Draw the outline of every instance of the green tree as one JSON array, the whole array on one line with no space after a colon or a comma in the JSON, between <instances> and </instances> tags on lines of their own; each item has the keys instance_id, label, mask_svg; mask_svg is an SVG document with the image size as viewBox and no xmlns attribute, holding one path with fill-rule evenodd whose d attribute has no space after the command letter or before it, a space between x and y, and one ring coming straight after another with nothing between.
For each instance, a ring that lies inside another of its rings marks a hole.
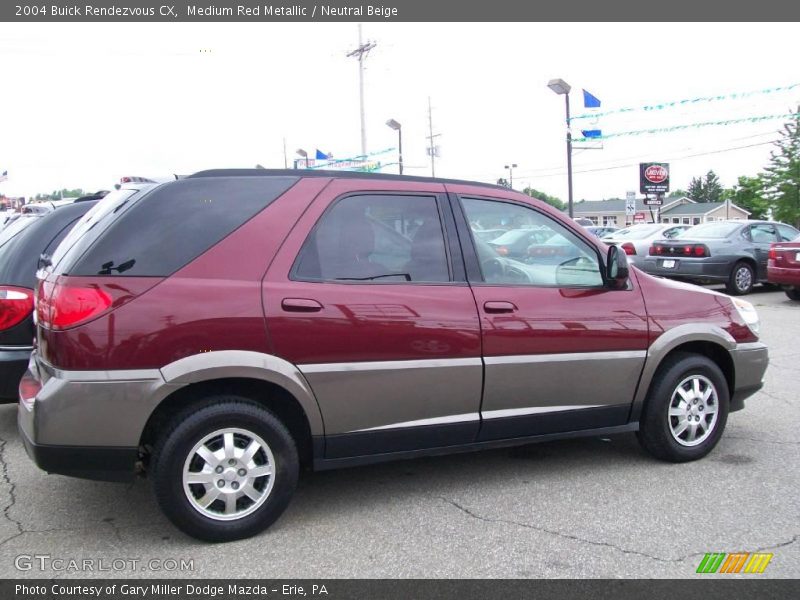
<instances>
[{"instance_id":1,"label":"green tree","mask_svg":"<svg viewBox=\"0 0 800 600\"><path fill-rule=\"evenodd\" d=\"M770 164L766 167L763 176L765 186L765 194L773 206L775 219L800 227L800 129L799 125L800 113L799 106L780 132L781 137L775 144L777 148L771 152Z\"/></svg>"},{"instance_id":2,"label":"green tree","mask_svg":"<svg viewBox=\"0 0 800 600\"><path fill-rule=\"evenodd\" d=\"M720 202L723 198L723 188L718 177L713 170L709 170L705 177L693 178L689 186L687 195L697 202Z\"/></svg>"},{"instance_id":3,"label":"green tree","mask_svg":"<svg viewBox=\"0 0 800 600\"><path fill-rule=\"evenodd\" d=\"M770 202L765 193L765 183L762 175L758 175L754 177L740 176L736 185L723 191L723 200L728 200L732 203L750 212L750 219L764 219L768 217L770 208Z\"/></svg>"},{"instance_id":4,"label":"green tree","mask_svg":"<svg viewBox=\"0 0 800 600\"><path fill-rule=\"evenodd\" d=\"M523 188L523 193L531 197L541 200L562 211L566 208L566 204L558 198L547 194L538 190L529 187Z\"/></svg>"},{"instance_id":5,"label":"green tree","mask_svg":"<svg viewBox=\"0 0 800 600\"><path fill-rule=\"evenodd\" d=\"M676 189L669 193L667 197L675 199L676 198L681 198L689 195L690 194L686 191L681 189Z\"/></svg>"}]
</instances>

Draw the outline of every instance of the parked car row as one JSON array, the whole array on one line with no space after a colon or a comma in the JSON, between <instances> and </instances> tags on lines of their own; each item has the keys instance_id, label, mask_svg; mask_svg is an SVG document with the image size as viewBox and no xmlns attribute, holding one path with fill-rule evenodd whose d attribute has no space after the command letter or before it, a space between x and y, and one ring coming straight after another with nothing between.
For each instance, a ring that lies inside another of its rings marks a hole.
<instances>
[{"instance_id":1,"label":"parked car row","mask_svg":"<svg viewBox=\"0 0 800 600\"><path fill-rule=\"evenodd\" d=\"M636 432L644 448L657 458L680 463L702 458L718 444L729 415L762 386L768 359L754 306L743 300L629 269L623 246L608 246L550 206L507 188L469 182L355 173L255 169L203 171L183 179L113 192L91 208L41 261L35 291L20 279L7 296L23 303L18 324L29 337L31 297L36 296L36 345L19 386L18 426L27 453L44 471L94 479L127 480L142 472L151 480L158 504L176 526L194 537L215 541L239 539L261 532L279 517L292 498L301 464L317 470L568 437ZM532 236L514 246L508 223Z\"/></svg>"}]
</instances>

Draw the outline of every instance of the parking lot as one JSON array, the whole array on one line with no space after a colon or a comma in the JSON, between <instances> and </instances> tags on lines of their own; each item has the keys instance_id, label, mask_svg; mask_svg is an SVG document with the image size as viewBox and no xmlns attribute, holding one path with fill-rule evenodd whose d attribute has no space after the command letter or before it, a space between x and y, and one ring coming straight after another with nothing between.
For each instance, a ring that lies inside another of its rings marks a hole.
<instances>
[{"instance_id":1,"label":"parking lot","mask_svg":"<svg viewBox=\"0 0 800 600\"><path fill-rule=\"evenodd\" d=\"M269 531L252 539L220 546L200 543L179 533L158 510L146 480L129 485L84 481L42 473L27 458L16 431L16 406L0 406L0 453L2 460L0 539L0 577L152 576L210 578L447 577L479 578L578 577L692 577L705 552L771 552L775 555L762 577L800 577L800 469L798 385L800 381L800 305L774 289L759 289L747 298L756 305L762 320L762 338L770 347L771 361L765 388L747 402L746 410L732 414L721 443L709 457L698 462L680 465L658 462L641 450L633 435L567 441L304 475L290 508ZM67 569L49 560L95 560L93 573ZM98 571L101 558L107 568L114 559L124 568ZM186 569L171 569L184 560ZM29 558L46 554L47 560Z\"/></svg>"}]
</instances>

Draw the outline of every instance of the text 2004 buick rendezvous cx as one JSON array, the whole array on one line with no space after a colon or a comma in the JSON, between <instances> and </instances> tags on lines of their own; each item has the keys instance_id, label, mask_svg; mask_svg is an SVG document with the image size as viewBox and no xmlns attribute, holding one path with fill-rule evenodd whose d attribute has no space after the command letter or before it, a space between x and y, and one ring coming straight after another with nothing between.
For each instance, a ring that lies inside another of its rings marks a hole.
<instances>
[{"instance_id":1,"label":"text 2004 buick rendezvous cx","mask_svg":"<svg viewBox=\"0 0 800 600\"><path fill-rule=\"evenodd\" d=\"M114 481L145 471L164 512L182 531L206 540L232 540L262 531L286 509L302 464L320 469L565 437L636 431L645 448L659 458L679 462L701 458L717 444L730 413L761 387L768 360L766 347L758 341L758 317L748 302L627 269L624 252L605 245L545 204L505 188L455 181L347 173L257 170L207 171L132 193L114 192L89 212L57 249L37 287L37 347L20 387L19 426L28 454L47 472ZM498 254L475 231L513 228L549 229L546 247L518 261Z\"/></svg>"}]
</instances>

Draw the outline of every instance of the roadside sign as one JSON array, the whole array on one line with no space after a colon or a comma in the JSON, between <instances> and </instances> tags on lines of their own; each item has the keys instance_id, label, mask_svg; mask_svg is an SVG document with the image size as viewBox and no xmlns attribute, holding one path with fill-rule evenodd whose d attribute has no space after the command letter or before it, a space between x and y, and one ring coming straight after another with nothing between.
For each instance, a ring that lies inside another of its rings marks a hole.
<instances>
[{"instance_id":1,"label":"roadside sign","mask_svg":"<svg viewBox=\"0 0 800 600\"><path fill-rule=\"evenodd\" d=\"M634 215L636 211L636 207L635 192L627 192L626 196L626 200L625 207L626 216L630 216Z\"/></svg>"},{"instance_id":2,"label":"roadside sign","mask_svg":"<svg viewBox=\"0 0 800 600\"><path fill-rule=\"evenodd\" d=\"M646 216L644 212L639 212L634 214L634 222L637 223L641 223L645 222L646 218Z\"/></svg>"},{"instance_id":3,"label":"roadside sign","mask_svg":"<svg viewBox=\"0 0 800 600\"><path fill-rule=\"evenodd\" d=\"M669 191L669 163L640 163L640 192L644 194L662 194Z\"/></svg>"},{"instance_id":4,"label":"roadside sign","mask_svg":"<svg viewBox=\"0 0 800 600\"><path fill-rule=\"evenodd\" d=\"M648 205L659 206L663 205L663 196L660 196L656 197L646 197L643 204Z\"/></svg>"}]
</instances>

